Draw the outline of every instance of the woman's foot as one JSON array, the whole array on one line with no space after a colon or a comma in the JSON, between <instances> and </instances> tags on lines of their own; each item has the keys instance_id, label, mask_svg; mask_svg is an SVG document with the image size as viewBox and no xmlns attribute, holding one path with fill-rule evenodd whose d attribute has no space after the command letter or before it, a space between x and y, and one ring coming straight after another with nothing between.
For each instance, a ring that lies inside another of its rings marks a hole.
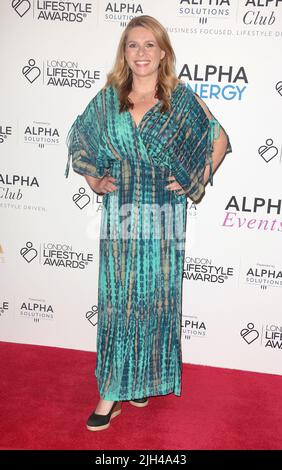
<instances>
[{"instance_id":1,"label":"woman's foot","mask_svg":"<svg viewBox=\"0 0 282 470\"><path fill-rule=\"evenodd\" d=\"M93 431L98 431L107 429L110 425L111 419L117 416L121 413L121 402L117 401L109 401L101 399L96 409L89 417L86 424L88 430ZM111 403L111 407L109 409L109 403ZM97 409L99 409L99 413L96 412ZM102 402L109 402L105 403Z\"/></svg>"},{"instance_id":2,"label":"woman's foot","mask_svg":"<svg viewBox=\"0 0 282 470\"><path fill-rule=\"evenodd\" d=\"M137 407L144 407L148 405L148 398L146 397L143 398L130 400L130 404L131 404Z\"/></svg>"}]
</instances>

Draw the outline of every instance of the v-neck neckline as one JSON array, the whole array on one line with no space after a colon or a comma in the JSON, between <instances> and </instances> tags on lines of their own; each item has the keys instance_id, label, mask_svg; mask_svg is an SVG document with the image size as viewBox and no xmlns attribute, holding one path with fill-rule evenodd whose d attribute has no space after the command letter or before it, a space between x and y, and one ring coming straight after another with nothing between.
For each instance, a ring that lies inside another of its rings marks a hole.
<instances>
[{"instance_id":1,"label":"v-neck neckline","mask_svg":"<svg viewBox=\"0 0 282 470\"><path fill-rule=\"evenodd\" d=\"M160 102L160 100L158 100L157 103L156 103L145 112L140 120L138 126L132 114L128 108L126 112L128 113L131 120L132 124L134 128L135 129L139 131L142 123L144 119L150 111L151 112L155 108L159 106Z\"/></svg>"},{"instance_id":2,"label":"v-neck neckline","mask_svg":"<svg viewBox=\"0 0 282 470\"><path fill-rule=\"evenodd\" d=\"M140 121L138 125L136 123L129 109L126 110L126 113L129 114L130 119L133 127L136 131L140 131L140 130L142 123L147 115L160 105L161 101L162 100L158 100L157 103L150 108L145 112ZM176 86L174 90L172 91L172 95L178 88L180 84L181 86L181 82L179 82Z\"/></svg>"},{"instance_id":3,"label":"v-neck neckline","mask_svg":"<svg viewBox=\"0 0 282 470\"><path fill-rule=\"evenodd\" d=\"M150 108L149 109L142 117L138 125L136 123L129 109L125 110L125 115L128 115L133 129L139 132L141 128L141 126L145 118L150 113L156 108L160 106L161 100L158 100L158 102ZM172 92L172 97L173 95L179 87L181 85L183 85L183 83L179 82L176 86L174 90ZM114 86L111 86L115 94L117 100L118 100L118 96L117 91Z\"/></svg>"}]
</instances>

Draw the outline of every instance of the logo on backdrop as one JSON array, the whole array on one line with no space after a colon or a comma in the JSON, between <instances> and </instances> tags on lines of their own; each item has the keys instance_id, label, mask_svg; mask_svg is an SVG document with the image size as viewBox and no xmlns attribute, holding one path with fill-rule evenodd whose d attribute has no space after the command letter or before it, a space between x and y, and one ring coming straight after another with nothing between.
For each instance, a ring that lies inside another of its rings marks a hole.
<instances>
[{"instance_id":1,"label":"logo on backdrop","mask_svg":"<svg viewBox=\"0 0 282 470\"><path fill-rule=\"evenodd\" d=\"M0 125L0 144L4 143L12 134L12 127L10 126L4 126Z\"/></svg>"},{"instance_id":2,"label":"logo on backdrop","mask_svg":"<svg viewBox=\"0 0 282 470\"><path fill-rule=\"evenodd\" d=\"M197 215L197 204L193 202L193 201L188 198L187 199L187 217L189 217L190 221L193 217L194 219Z\"/></svg>"},{"instance_id":3,"label":"logo on backdrop","mask_svg":"<svg viewBox=\"0 0 282 470\"><path fill-rule=\"evenodd\" d=\"M38 251L34 248L32 242L27 242L25 247L23 247L20 251L21 256L29 263L34 260L37 256L38 255Z\"/></svg>"},{"instance_id":4,"label":"logo on backdrop","mask_svg":"<svg viewBox=\"0 0 282 470\"><path fill-rule=\"evenodd\" d=\"M240 331L240 335L243 340L249 345L254 344L258 339L260 335L262 337L259 343L261 347L273 349L282 350L282 326L278 325L275 323L270 323L261 326L261 335L259 333L258 328L257 330L254 323L250 322Z\"/></svg>"},{"instance_id":5,"label":"logo on backdrop","mask_svg":"<svg viewBox=\"0 0 282 470\"><path fill-rule=\"evenodd\" d=\"M8 313L9 309L9 302L7 301L0 301L0 317L4 318L4 314Z\"/></svg>"},{"instance_id":6,"label":"logo on backdrop","mask_svg":"<svg viewBox=\"0 0 282 470\"><path fill-rule=\"evenodd\" d=\"M207 328L205 322L201 320L199 320L197 316L188 316L182 315L182 338L186 340L190 340L193 338L203 338L207 336Z\"/></svg>"},{"instance_id":7,"label":"logo on backdrop","mask_svg":"<svg viewBox=\"0 0 282 470\"><path fill-rule=\"evenodd\" d=\"M245 96L248 83L247 73L244 66L236 67L232 66L195 64L193 65L187 63L182 65L178 78L188 82L187 85L203 99L223 99L228 101L235 100L241 101Z\"/></svg>"},{"instance_id":8,"label":"logo on backdrop","mask_svg":"<svg viewBox=\"0 0 282 470\"><path fill-rule=\"evenodd\" d=\"M175 0L178 25L169 25L167 28L168 33L177 33L194 35L217 36L223 40L227 37L254 37L262 38L266 37L281 38L282 33L279 27L281 23L281 0L179 0ZM179 21L184 20L179 25Z\"/></svg>"},{"instance_id":9,"label":"logo on backdrop","mask_svg":"<svg viewBox=\"0 0 282 470\"><path fill-rule=\"evenodd\" d=\"M25 65L22 69L22 73L29 82L32 83L41 75L41 71L38 66L35 65L36 63L34 59L29 59L28 64L29 65Z\"/></svg>"},{"instance_id":10,"label":"logo on backdrop","mask_svg":"<svg viewBox=\"0 0 282 470\"><path fill-rule=\"evenodd\" d=\"M221 284L234 276L234 268L229 266L219 266L214 263L212 259L186 256L185 258L183 274L183 278L189 280L205 282L216 283Z\"/></svg>"},{"instance_id":11,"label":"logo on backdrop","mask_svg":"<svg viewBox=\"0 0 282 470\"><path fill-rule=\"evenodd\" d=\"M12 0L12 6L14 10L21 18L30 12L31 15L31 7L32 5L33 18L36 20L52 21L67 22L75 22L82 23L92 12L93 3L82 1L78 2L62 1L35 0L32 1L28 0Z\"/></svg>"},{"instance_id":12,"label":"logo on backdrop","mask_svg":"<svg viewBox=\"0 0 282 470\"><path fill-rule=\"evenodd\" d=\"M52 126L50 122L43 122L33 121L33 123L24 127L23 134L23 139L24 143L33 144L37 145L38 147L43 149L47 145L56 145L60 144L60 137L59 132L57 128Z\"/></svg>"},{"instance_id":13,"label":"logo on backdrop","mask_svg":"<svg viewBox=\"0 0 282 470\"><path fill-rule=\"evenodd\" d=\"M79 187L78 193L76 193L74 194L72 199L77 207L82 210L83 209L90 203L90 197L86 192L85 188L81 187L80 189Z\"/></svg>"},{"instance_id":14,"label":"logo on backdrop","mask_svg":"<svg viewBox=\"0 0 282 470\"><path fill-rule=\"evenodd\" d=\"M43 242L40 246L38 250L34 247L32 242L28 241L25 246L20 249L20 254L27 263L30 263L38 257L40 265L54 267L59 267L75 269L86 269L87 266L94 261L93 253L81 252L74 251L72 245L61 243Z\"/></svg>"},{"instance_id":15,"label":"logo on backdrop","mask_svg":"<svg viewBox=\"0 0 282 470\"><path fill-rule=\"evenodd\" d=\"M22 300L19 307L18 316L22 318L34 320L34 323L38 323L42 321L54 321L54 309L52 305L47 302L43 299L38 299L28 298L28 300Z\"/></svg>"},{"instance_id":16,"label":"logo on backdrop","mask_svg":"<svg viewBox=\"0 0 282 470\"><path fill-rule=\"evenodd\" d=\"M34 59L29 59L27 64L22 67L22 73L28 82L32 84L41 76L43 85L59 87L80 88L90 88L95 84L97 80L100 80L100 70L92 69L84 69L80 67L78 62L63 60L52 59L43 61L41 68Z\"/></svg>"},{"instance_id":17,"label":"logo on backdrop","mask_svg":"<svg viewBox=\"0 0 282 470\"><path fill-rule=\"evenodd\" d=\"M263 197L237 196L233 195L230 198L225 207L224 219L222 225L223 227L243 230L246 229L254 231L269 232L282 232L282 220L277 217L281 215L282 203L282 199L261 198Z\"/></svg>"},{"instance_id":18,"label":"logo on backdrop","mask_svg":"<svg viewBox=\"0 0 282 470\"><path fill-rule=\"evenodd\" d=\"M238 7L241 7L241 20L244 25L258 26L265 27L274 25L277 21L280 11L278 10L282 4L282 0L246 0Z\"/></svg>"},{"instance_id":19,"label":"logo on backdrop","mask_svg":"<svg viewBox=\"0 0 282 470\"><path fill-rule=\"evenodd\" d=\"M135 16L143 15L144 11L141 3L139 1L138 3L119 1L115 2L111 2L104 0L104 17L105 21L115 22L119 23L121 27L125 27L128 22Z\"/></svg>"},{"instance_id":20,"label":"logo on backdrop","mask_svg":"<svg viewBox=\"0 0 282 470\"><path fill-rule=\"evenodd\" d=\"M0 207L5 208L20 209L37 211L46 211L46 207L32 205L25 202L28 196L34 197L34 190L39 189L39 183L37 177L33 176L28 176L9 174L0 174Z\"/></svg>"},{"instance_id":21,"label":"logo on backdrop","mask_svg":"<svg viewBox=\"0 0 282 470\"><path fill-rule=\"evenodd\" d=\"M275 88L280 95L281 97L282 95L282 81L279 81L275 86Z\"/></svg>"},{"instance_id":22,"label":"logo on backdrop","mask_svg":"<svg viewBox=\"0 0 282 470\"><path fill-rule=\"evenodd\" d=\"M210 19L214 20L217 19L220 21L229 17L231 12L231 0L179 0L179 5L178 14L182 17L190 18L189 20L193 19L197 21L197 23L203 24L207 24Z\"/></svg>"},{"instance_id":23,"label":"logo on backdrop","mask_svg":"<svg viewBox=\"0 0 282 470\"><path fill-rule=\"evenodd\" d=\"M94 215L96 214L94 213L102 212L103 208L103 198L105 195L94 194L94 192L93 191L92 197L92 201L93 203L91 207L88 207L88 214L89 216ZM76 204L75 198L78 197L78 208L80 204L81 205L83 206L82 209L87 206L88 206L88 196L85 200L83 197L80 201L79 197L84 195L84 193L80 191L78 192L80 193L75 193L72 199Z\"/></svg>"},{"instance_id":24,"label":"logo on backdrop","mask_svg":"<svg viewBox=\"0 0 282 470\"><path fill-rule=\"evenodd\" d=\"M282 326L281 326L274 324L268 324L264 326L264 345L265 347L269 347L272 349L278 349L282 350Z\"/></svg>"},{"instance_id":25,"label":"logo on backdrop","mask_svg":"<svg viewBox=\"0 0 282 470\"><path fill-rule=\"evenodd\" d=\"M90 325L96 326L98 321L98 309L97 305L93 305L90 311L87 312L85 316L87 320L92 324Z\"/></svg>"},{"instance_id":26,"label":"logo on backdrop","mask_svg":"<svg viewBox=\"0 0 282 470\"><path fill-rule=\"evenodd\" d=\"M241 337L242 337L247 344L250 344L257 340L259 337L259 333L256 329L255 331L255 327L253 323L248 323L246 328L243 328L240 332Z\"/></svg>"},{"instance_id":27,"label":"logo on backdrop","mask_svg":"<svg viewBox=\"0 0 282 470\"><path fill-rule=\"evenodd\" d=\"M262 157L265 162L268 163L272 160L278 155L279 151L277 146L273 145L274 143L273 139L269 138L265 141L265 144L261 145L258 150L258 154ZM282 151L282 147L281 145L280 152L280 163L281 161Z\"/></svg>"},{"instance_id":28,"label":"logo on backdrop","mask_svg":"<svg viewBox=\"0 0 282 470\"><path fill-rule=\"evenodd\" d=\"M271 287L278 287L282 288L282 269L276 267L272 264L267 264L257 263L252 266L249 265L245 271L244 276L244 283L249 286L256 287L260 288L261 290L265 290Z\"/></svg>"}]
</instances>

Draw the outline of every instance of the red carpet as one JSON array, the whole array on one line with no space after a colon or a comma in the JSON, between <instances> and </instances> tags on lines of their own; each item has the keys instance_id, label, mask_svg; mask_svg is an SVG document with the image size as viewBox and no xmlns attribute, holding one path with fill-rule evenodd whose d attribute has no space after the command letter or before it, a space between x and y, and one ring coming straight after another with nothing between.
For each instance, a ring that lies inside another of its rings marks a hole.
<instances>
[{"instance_id":1,"label":"red carpet","mask_svg":"<svg viewBox=\"0 0 282 470\"><path fill-rule=\"evenodd\" d=\"M171 394L161 397L151 397L147 407L139 409L124 401L121 416L112 420L110 428L99 432L91 432L86 429L85 422L88 416L94 409L99 398L94 375L95 353L74 350L8 343L0 343L1 359L0 449L118 449L122 450L135 449L139 450L224 449L282 449L281 429L282 413L282 376L263 374L184 364L182 397L177 397Z\"/></svg>"}]
</instances>

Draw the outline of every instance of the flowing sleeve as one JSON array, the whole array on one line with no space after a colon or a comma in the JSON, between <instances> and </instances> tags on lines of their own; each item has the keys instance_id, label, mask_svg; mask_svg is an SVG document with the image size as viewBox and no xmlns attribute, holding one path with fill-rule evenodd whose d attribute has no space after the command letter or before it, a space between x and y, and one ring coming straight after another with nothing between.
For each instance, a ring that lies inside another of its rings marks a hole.
<instances>
[{"instance_id":1,"label":"flowing sleeve","mask_svg":"<svg viewBox=\"0 0 282 470\"><path fill-rule=\"evenodd\" d=\"M189 86L186 90L184 101L179 119L181 142L179 141L174 153L174 157L172 161L172 166L173 174L187 196L196 203L202 197L205 191L204 176L205 169L208 164L209 168L209 177L207 183L213 184L213 159L214 143L220 136L221 128L225 134L227 139L227 143L225 151L221 158L221 161L227 153L232 152L232 149L228 135L215 117L210 113L212 117L210 119L196 98L196 95Z\"/></svg>"},{"instance_id":2,"label":"flowing sleeve","mask_svg":"<svg viewBox=\"0 0 282 470\"><path fill-rule=\"evenodd\" d=\"M83 175L88 175L97 178L103 177L109 171L110 164L101 144L103 137L102 128L103 130L103 118L101 98L101 90L88 104L82 114L77 116L70 129L67 136L68 158L64 176L68 177L71 163L74 172Z\"/></svg>"}]
</instances>

